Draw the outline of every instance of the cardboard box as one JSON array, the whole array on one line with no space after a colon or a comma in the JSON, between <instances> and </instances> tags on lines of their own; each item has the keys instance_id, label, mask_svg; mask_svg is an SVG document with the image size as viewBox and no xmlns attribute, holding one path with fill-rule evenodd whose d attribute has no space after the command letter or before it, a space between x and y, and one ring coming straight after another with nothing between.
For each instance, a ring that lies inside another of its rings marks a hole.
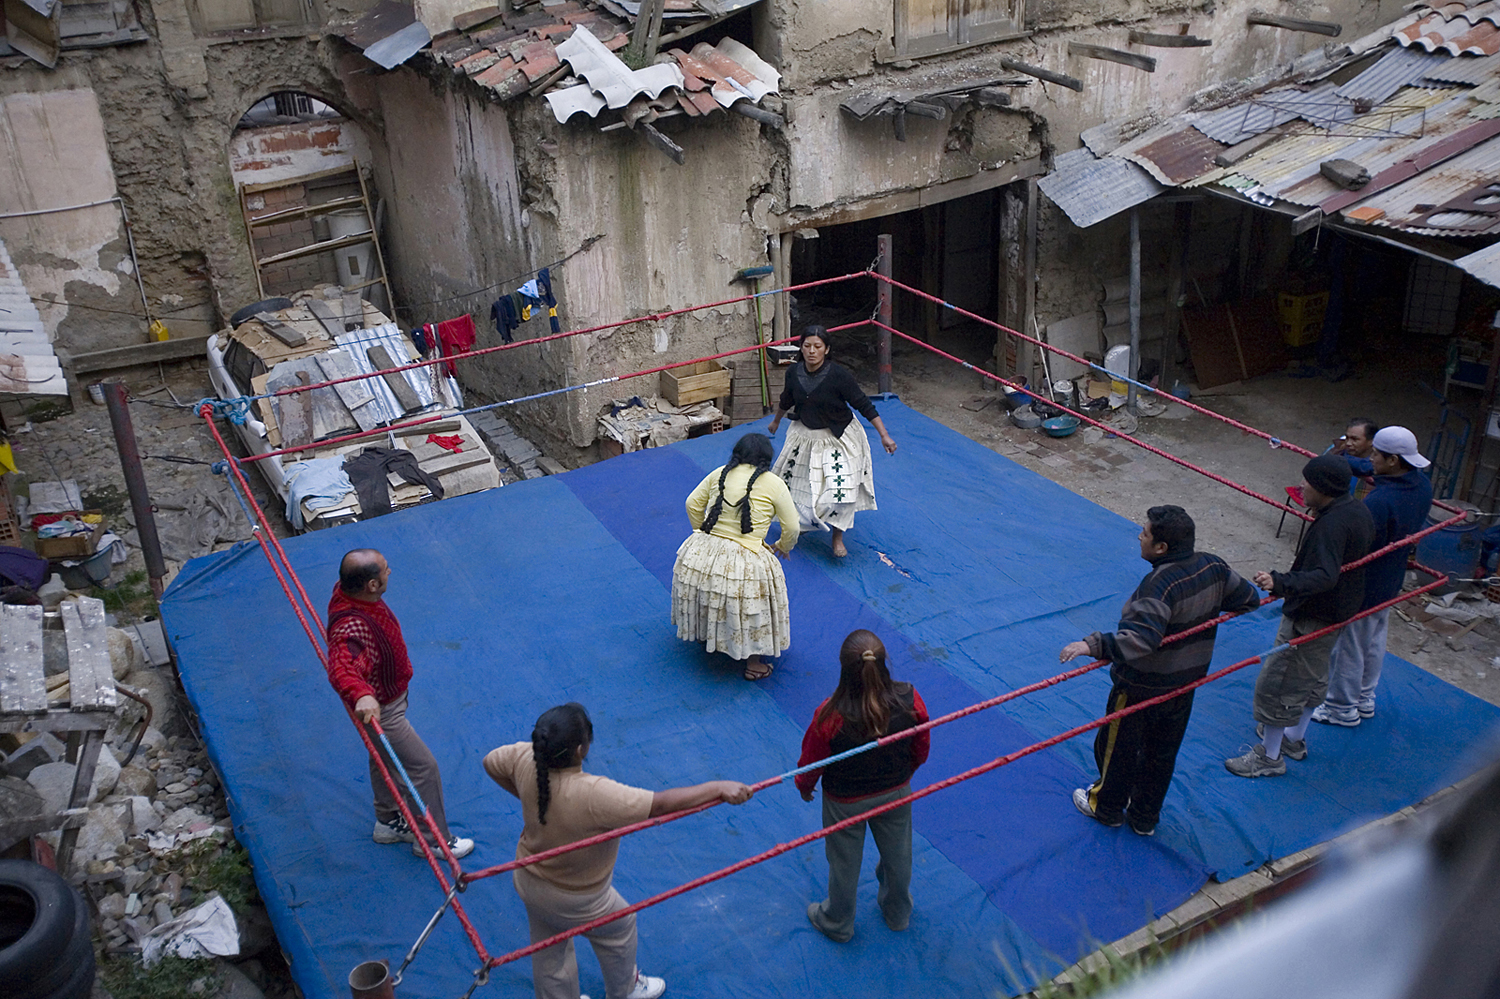
<instances>
[{"instance_id":1,"label":"cardboard box","mask_svg":"<svg viewBox=\"0 0 1500 999\"><path fill-rule=\"evenodd\" d=\"M684 406L713 399L723 398L731 394L732 373L715 361L701 361L693 364L660 372L660 394L673 406Z\"/></svg>"},{"instance_id":2,"label":"cardboard box","mask_svg":"<svg viewBox=\"0 0 1500 999\"><path fill-rule=\"evenodd\" d=\"M85 558L95 553L97 544L107 529L102 521L90 533L54 538L38 538L36 542L36 554L47 559L78 559ZM83 511L90 514L97 514L101 511Z\"/></svg>"}]
</instances>

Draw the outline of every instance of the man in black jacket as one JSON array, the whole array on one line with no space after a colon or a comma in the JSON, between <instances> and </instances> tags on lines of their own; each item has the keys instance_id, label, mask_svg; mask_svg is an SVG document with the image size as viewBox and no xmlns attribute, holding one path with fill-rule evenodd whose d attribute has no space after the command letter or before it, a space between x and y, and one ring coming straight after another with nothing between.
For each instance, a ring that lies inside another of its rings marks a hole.
<instances>
[{"instance_id":1,"label":"man in black jacket","mask_svg":"<svg viewBox=\"0 0 1500 999\"><path fill-rule=\"evenodd\" d=\"M1195 551L1195 523L1180 506L1165 505L1150 508L1140 536L1141 556L1153 566L1124 606L1115 633L1096 632L1061 649L1062 662L1084 655L1110 660L1113 685L1106 710L1111 713L1194 682L1207 674L1214 649L1216 627L1163 646L1163 640L1227 612L1241 613L1259 607L1260 594L1217 556ZM1098 730L1094 752L1100 775L1091 786L1073 791L1075 808L1107 826L1116 827L1127 819L1133 832L1148 836L1154 834L1193 706L1193 691L1124 717Z\"/></svg>"},{"instance_id":2,"label":"man in black jacket","mask_svg":"<svg viewBox=\"0 0 1500 999\"><path fill-rule=\"evenodd\" d=\"M1290 572L1257 572L1254 583L1284 600L1282 621L1276 639L1278 645L1349 619L1360 609L1365 589L1365 568L1341 573L1340 568L1370 553L1375 524L1367 507L1350 495L1351 471L1344 457L1327 453L1308 462L1303 469L1303 494L1313 518ZM1262 740L1243 755L1226 760L1226 768L1239 777L1279 776L1286 772L1285 756L1298 761L1307 758L1305 734L1315 708L1322 703L1328 687L1330 655L1337 638L1337 631L1305 643L1280 650L1266 656L1254 690L1253 711Z\"/></svg>"}]
</instances>

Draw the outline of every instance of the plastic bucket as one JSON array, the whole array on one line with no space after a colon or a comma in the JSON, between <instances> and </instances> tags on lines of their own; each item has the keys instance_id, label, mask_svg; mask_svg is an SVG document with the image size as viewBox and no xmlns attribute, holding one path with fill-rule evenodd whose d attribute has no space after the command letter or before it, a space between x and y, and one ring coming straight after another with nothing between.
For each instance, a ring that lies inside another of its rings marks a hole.
<instances>
[{"instance_id":1,"label":"plastic bucket","mask_svg":"<svg viewBox=\"0 0 1500 999\"><path fill-rule=\"evenodd\" d=\"M1480 560L1482 535L1479 522L1472 518L1443 528L1421 539L1416 546L1416 561L1445 573L1451 578L1474 578ZM1434 506L1429 513L1426 526L1431 527L1454 516L1450 512Z\"/></svg>"}]
</instances>

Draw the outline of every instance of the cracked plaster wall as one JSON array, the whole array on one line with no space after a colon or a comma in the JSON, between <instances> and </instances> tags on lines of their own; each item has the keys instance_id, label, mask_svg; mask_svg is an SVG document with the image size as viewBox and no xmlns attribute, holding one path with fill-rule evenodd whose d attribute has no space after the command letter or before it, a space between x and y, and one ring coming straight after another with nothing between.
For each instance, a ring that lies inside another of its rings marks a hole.
<instances>
[{"instance_id":1,"label":"cracked plaster wall","mask_svg":"<svg viewBox=\"0 0 1500 999\"><path fill-rule=\"evenodd\" d=\"M349 75L362 68L363 58L307 32L236 33L234 37L201 38L195 35L184 0L157 0L139 5L143 24L152 39L142 44L64 51L55 70L18 57L0 62L0 98L65 89L91 89L97 100L105 148L119 192L130 211L141 272L152 309L178 337L212 332L230 312L258 297L239 204L230 171L228 149L236 122L253 103L276 90L300 90L357 116L368 97L368 79ZM107 295L109 308L132 312L130 316L74 308L56 320L57 340L78 351L145 342L147 335L133 278L126 275L125 286L111 294L108 285L76 280L66 285L68 297L80 304L100 304L95 298ZM118 270L123 248L110 245L101 257L103 271ZM364 113L359 120L379 143L379 121ZM19 263L27 249L7 241Z\"/></svg>"},{"instance_id":2,"label":"cracked plaster wall","mask_svg":"<svg viewBox=\"0 0 1500 999\"><path fill-rule=\"evenodd\" d=\"M55 344L76 352L107 344L108 331L116 325L114 312L141 312L119 204L115 203L116 187L97 98L84 77L64 72L51 80L57 89L0 95L0 215L57 207L91 205L61 212L0 219L0 235ZM93 305L92 310L51 302Z\"/></svg>"}]
</instances>

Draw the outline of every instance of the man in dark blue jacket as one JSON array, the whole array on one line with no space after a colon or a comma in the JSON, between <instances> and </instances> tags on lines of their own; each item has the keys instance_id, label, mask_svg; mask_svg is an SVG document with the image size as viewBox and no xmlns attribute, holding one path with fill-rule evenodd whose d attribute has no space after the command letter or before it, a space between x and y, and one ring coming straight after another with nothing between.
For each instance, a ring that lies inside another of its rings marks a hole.
<instances>
[{"instance_id":1,"label":"man in dark blue jacket","mask_svg":"<svg viewBox=\"0 0 1500 999\"><path fill-rule=\"evenodd\" d=\"M1195 551L1195 523L1180 506L1164 505L1150 508L1139 538L1142 556L1152 567L1122 609L1118 628L1112 633L1096 632L1061 649L1063 663L1084 655L1110 660L1113 684L1106 709L1111 713L1190 684L1207 674L1214 650L1216 627L1163 646L1165 638L1183 632L1227 612L1242 613L1260 606L1260 594L1217 556ZM1155 832L1193 706L1192 691L1122 718L1098 730L1094 750L1100 776L1091 786L1073 791L1075 808L1107 826L1116 827L1128 820L1131 830L1147 837Z\"/></svg>"},{"instance_id":2,"label":"man in dark blue jacket","mask_svg":"<svg viewBox=\"0 0 1500 999\"><path fill-rule=\"evenodd\" d=\"M1279 646L1348 620L1359 610L1364 597L1366 571L1363 567L1342 573L1340 568L1369 554L1374 528L1369 510L1350 494L1351 470L1343 456L1326 453L1307 462L1303 470L1303 495L1313 517L1289 572L1256 572L1252 582L1283 600L1283 617L1276 639ZM1305 733L1315 708L1322 703L1328 687L1329 661L1337 631L1266 655L1254 690L1253 711L1262 739L1244 755L1226 760L1226 768L1239 777L1279 776L1286 773L1285 756L1299 761L1307 756Z\"/></svg>"},{"instance_id":3,"label":"man in dark blue jacket","mask_svg":"<svg viewBox=\"0 0 1500 999\"><path fill-rule=\"evenodd\" d=\"M1364 501L1373 518L1375 531L1372 551L1419 531L1426 519L1432 502L1432 486L1424 470L1431 463L1419 453L1415 436L1406 428L1394 426L1382 429L1374 436L1374 488ZM1350 623L1340 634L1331 657L1329 686L1325 700L1313 713L1312 721L1352 728L1375 714L1375 693L1385 656L1389 608ZM1411 546L1394 550L1366 566L1365 597L1360 609L1369 609L1400 594Z\"/></svg>"}]
</instances>

